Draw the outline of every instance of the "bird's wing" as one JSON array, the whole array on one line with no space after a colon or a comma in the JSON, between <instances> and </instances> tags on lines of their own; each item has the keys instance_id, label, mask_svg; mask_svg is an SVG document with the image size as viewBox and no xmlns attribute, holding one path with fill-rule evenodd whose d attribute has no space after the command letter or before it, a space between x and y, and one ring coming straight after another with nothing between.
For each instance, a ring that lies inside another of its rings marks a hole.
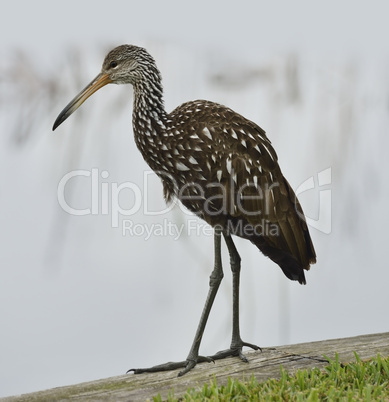
<instances>
[{"instance_id":1,"label":"bird's wing","mask_svg":"<svg viewBox=\"0 0 389 402\"><path fill-rule=\"evenodd\" d=\"M283 176L279 166L276 153L264 130L254 123L226 107L206 101L197 101L181 107L180 112L185 122L185 115L192 122L190 130L186 129L186 136L183 140L188 148L188 154L181 153L181 165L189 167L184 173L186 183L197 182L204 190L203 197L205 202L198 201L197 209L201 211L201 216L212 225L222 221L221 217L227 217L229 229L233 234L250 239L267 255L273 259L270 251L266 252L266 247L276 253L281 251L295 258L301 267L307 269L314 260L315 255L302 209L291 187Z\"/></svg>"}]
</instances>

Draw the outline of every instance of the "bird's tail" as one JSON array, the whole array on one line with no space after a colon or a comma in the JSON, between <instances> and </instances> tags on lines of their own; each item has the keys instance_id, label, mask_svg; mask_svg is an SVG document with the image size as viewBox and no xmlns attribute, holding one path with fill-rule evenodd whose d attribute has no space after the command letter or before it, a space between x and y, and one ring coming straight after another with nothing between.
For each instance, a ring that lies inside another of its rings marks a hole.
<instances>
[{"instance_id":1,"label":"bird's tail","mask_svg":"<svg viewBox=\"0 0 389 402\"><path fill-rule=\"evenodd\" d=\"M279 187L279 198L281 197L289 203L285 210L274 208L275 212L267 222L271 230L264 230L262 234L254 233L247 235L248 231L246 230L244 235L240 236L249 240L257 246L261 251L265 255L280 266L284 273L289 279L298 281L301 285L306 283L304 270L310 270L310 265L316 263L316 255L304 215L302 208L296 196L286 179L283 178L283 185Z\"/></svg>"}]
</instances>

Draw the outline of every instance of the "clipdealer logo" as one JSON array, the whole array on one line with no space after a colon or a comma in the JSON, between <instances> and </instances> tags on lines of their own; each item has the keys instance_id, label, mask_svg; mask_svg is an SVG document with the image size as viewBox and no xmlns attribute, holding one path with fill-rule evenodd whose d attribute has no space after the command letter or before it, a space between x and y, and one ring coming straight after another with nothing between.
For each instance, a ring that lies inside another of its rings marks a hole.
<instances>
[{"instance_id":1,"label":"clipdealer logo","mask_svg":"<svg viewBox=\"0 0 389 402\"><path fill-rule=\"evenodd\" d=\"M97 215L110 215L112 229L121 227L123 235L140 236L149 239L152 235L159 236L163 235L171 236L176 240L184 233L191 235L212 235L213 229L206 223L198 219L189 220L184 224L178 225L165 219L161 223L145 224L135 223L130 219L125 219L141 211L146 216L155 216L167 214L177 204L185 215L194 216L181 203L167 205L159 209L151 209L149 200L151 199L150 190L152 186L150 180L156 177L154 171L145 171L143 177L143 183L141 187L134 183L128 181L120 183L106 181L110 175L106 169L100 172L97 167L90 170L74 170L64 175L58 184L57 197L60 207L67 213L74 216ZM331 167L317 173L317 177L311 176L297 187L296 194L298 196L309 191L315 191L319 193L319 198L316 217L305 216L308 225L325 234L331 233L332 189L331 191L332 175ZM81 178L89 178L90 202L83 208L78 208L68 203L65 194L67 185L71 182L79 180ZM260 234L264 234L264 230L271 234L268 224L262 218L262 224L258 225L260 229ZM122 198L126 195L131 197L131 202L124 203Z\"/></svg>"}]
</instances>

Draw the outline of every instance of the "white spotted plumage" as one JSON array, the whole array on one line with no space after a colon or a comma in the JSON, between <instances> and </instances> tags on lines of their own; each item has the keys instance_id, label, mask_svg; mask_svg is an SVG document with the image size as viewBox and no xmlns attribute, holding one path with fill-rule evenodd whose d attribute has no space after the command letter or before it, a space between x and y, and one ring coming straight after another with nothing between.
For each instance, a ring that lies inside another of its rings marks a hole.
<instances>
[{"instance_id":1,"label":"white spotted plumage","mask_svg":"<svg viewBox=\"0 0 389 402\"><path fill-rule=\"evenodd\" d=\"M265 209L263 204L267 199L271 203L269 219L273 222L288 222L282 227L283 235L287 237L282 246L292 250L293 255L298 255L302 251L296 249L292 239L297 234L291 228L298 227L300 239L305 231L305 222L296 224L296 210L301 210L300 206L292 207L293 192L281 173L277 160L277 156L265 132L259 126L223 105L203 100L184 103L167 115L163 106L162 89L160 74L154 63L145 64L144 79L133 84L135 92L133 115L133 123L135 140L144 158L151 168L159 174L164 186L164 194L167 201L179 196L179 189L184 186L187 190L186 198L181 200L186 207L213 225L221 221L225 224L232 216L247 223L256 224L259 212ZM208 211L218 210L219 204L211 191L221 191L220 186L227 189L244 187L249 199L243 201L247 216L237 209L237 194L233 194L228 201L229 208L220 215L207 213L204 208L206 201ZM251 203L250 196L257 191L261 191L263 185L269 189L269 194L260 201ZM204 203L198 199L198 190L191 192L190 186L197 189L198 184L204 189ZM293 215L287 215L288 206L294 210ZM301 260L308 261L309 257L301 255ZM289 224L289 219L295 220Z\"/></svg>"}]
</instances>

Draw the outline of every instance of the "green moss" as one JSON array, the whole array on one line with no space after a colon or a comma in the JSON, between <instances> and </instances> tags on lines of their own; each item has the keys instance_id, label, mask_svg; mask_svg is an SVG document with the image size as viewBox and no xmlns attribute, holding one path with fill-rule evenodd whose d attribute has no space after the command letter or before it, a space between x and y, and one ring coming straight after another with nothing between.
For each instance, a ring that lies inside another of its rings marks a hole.
<instances>
[{"instance_id":1,"label":"green moss","mask_svg":"<svg viewBox=\"0 0 389 402\"><path fill-rule=\"evenodd\" d=\"M280 379L270 379L265 382L260 383L253 377L248 381L229 380L227 385L218 386L215 380L203 386L201 390L190 389L180 398L175 398L173 391L168 398L168 402L177 401L279 401L354 401L389 400L389 358L383 358L378 354L376 358L363 362L355 352L356 362L344 365L339 362L337 354L335 360L327 358L329 365L324 369L299 370L294 375L290 375L281 367ZM163 401L159 395L153 398L155 402Z\"/></svg>"}]
</instances>

